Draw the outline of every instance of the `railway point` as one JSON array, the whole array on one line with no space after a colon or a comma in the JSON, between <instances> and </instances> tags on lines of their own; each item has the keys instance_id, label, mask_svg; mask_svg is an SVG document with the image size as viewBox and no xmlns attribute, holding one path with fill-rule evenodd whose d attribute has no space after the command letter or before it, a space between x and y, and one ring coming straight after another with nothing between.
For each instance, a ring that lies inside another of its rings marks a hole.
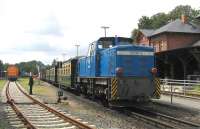
<instances>
[{"instance_id":1,"label":"railway point","mask_svg":"<svg viewBox=\"0 0 200 129\"><path fill-rule=\"evenodd\" d=\"M200 7L198 1L193 0L159 1L134 1L129 0L125 1L120 0L116 1L112 0L93 1L89 0L59 1L54 0L50 1L46 0L40 1L36 0L24 1L4 0L0 2L0 30L1 34L0 39L1 44L0 53L0 129L118 129L200 129Z\"/></svg>"}]
</instances>

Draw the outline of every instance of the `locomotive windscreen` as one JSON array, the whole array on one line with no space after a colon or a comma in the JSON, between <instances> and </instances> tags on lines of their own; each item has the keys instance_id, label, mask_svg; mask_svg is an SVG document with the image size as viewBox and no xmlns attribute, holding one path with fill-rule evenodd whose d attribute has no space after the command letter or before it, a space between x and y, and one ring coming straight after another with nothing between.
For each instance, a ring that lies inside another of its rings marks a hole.
<instances>
[{"instance_id":1,"label":"locomotive windscreen","mask_svg":"<svg viewBox=\"0 0 200 129\"><path fill-rule=\"evenodd\" d=\"M130 38L116 37L103 37L102 39L101 37L98 41L98 47L101 48L109 48L116 45L125 45L132 44L133 40Z\"/></svg>"},{"instance_id":2,"label":"locomotive windscreen","mask_svg":"<svg viewBox=\"0 0 200 129\"><path fill-rule=\"evenodd\" d=\"M132 43L134 41L130 38L118 37L117 36L117 40L120 42L128 42ZM103 37L98 40L100 41L110 41L114 42L115 41L115 37Z\"/></svg>"}]
</instances>

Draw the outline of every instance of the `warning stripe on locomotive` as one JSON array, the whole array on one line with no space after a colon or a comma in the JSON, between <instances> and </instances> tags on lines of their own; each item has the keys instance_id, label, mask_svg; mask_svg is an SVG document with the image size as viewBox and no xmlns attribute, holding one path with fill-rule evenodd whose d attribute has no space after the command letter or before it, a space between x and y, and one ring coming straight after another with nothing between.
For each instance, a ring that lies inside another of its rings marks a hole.
<instances>
[{"instance_id":1,"label":"warning stripe on locomotive","mask_svg":"<svg viewBox=\"0 0 200 129\"><path fill-rule=\"evenodd\" d=\"M159 80L159 78L155 78L154 80L155 88L154 96L157 98L160 98L161 94L160 78Z\"/></svg>"},{"instance_id":2,"label":"warning stripe on locomotive","mask_svg":"<svg viewBox=\"0 0 200 129\"><path fill-rule=\"evenodd\" d=\"M112 78L111 81L111 99L116 99L117 97L117 86L118 80L116 78Z\"/></svg>"}]
</instances>

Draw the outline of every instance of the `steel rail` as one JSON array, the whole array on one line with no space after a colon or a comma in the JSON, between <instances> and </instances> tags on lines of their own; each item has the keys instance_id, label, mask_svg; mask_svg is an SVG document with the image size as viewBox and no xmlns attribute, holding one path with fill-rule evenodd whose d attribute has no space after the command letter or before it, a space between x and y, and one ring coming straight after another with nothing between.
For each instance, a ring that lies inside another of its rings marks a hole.
<instances>
[{"instance_id":1,"label":"steel rail","mask_svg":"<svg viewBox=\"0 0 200 129\"><path fill-rule=\"evenodd\" d=\"M11 97L9 92L9 88L10 80L7 84L6 89L6 93L7 103L10 104L11 107L15 112L17 116L23 123L26 127L28 129L36 129L36 127L31 124L28 120L20 111L15 104L15 102Z\"/></svg>"},{"instance_id":2,"label":"steel rail","mask_svg":"<svg viewBox=\"0 0 200 129\"><path fill-rule=\"evenodd\" d=\"M171 124L161 121L157 120L159 119L152 118L148 116L135 112L128 110L122 110L122 112L126 113L127 115L131 115L130 116L145 122L148 124L150 124L154 126L159 128L170 129L182 129L177 127L171 125Z\"/></svg>"},{"instance_id":3,"label":"steel rail","mask_svg":"<svg viewBox=\"0 0 200 129\"><path fill-rule=\"evenodd\" d=\"M35 103L46 109L52 113L59 117L67 122L69 122L78 127L82 129L95 129L91 127L72 118L68 117L65 115L61 113L50 107L49 107L46 105L35 99L22 90L20 86L19 86L17 82L16 84L18 88L21 92Z\"/></svg>"},{"instance_id":4,"label":"steel rail","mask_svg":"<svg viewBox=\"0 0 200 129\"><path fill-rule=\"evenodd\" d=\"M158 121L158 119L164 120L168 121L177 125L178 123L179 125L177 126L189 126L192 128L190 129L197 128L199 129L200 128L200 124L195 123L183 120L170 116L156 112L151 111L144 109L141 107L134 107L134 108L143 112L151 115L152 117L152 115L157 118L153 118L149 117L152 119L155 119L150 121L154 121L154 120ZM176 129L179 128L179 129L181 128L177 127L170 125L172 127ZM163 126L163 123L162 124Z\"/></svg>"}]
</instances>

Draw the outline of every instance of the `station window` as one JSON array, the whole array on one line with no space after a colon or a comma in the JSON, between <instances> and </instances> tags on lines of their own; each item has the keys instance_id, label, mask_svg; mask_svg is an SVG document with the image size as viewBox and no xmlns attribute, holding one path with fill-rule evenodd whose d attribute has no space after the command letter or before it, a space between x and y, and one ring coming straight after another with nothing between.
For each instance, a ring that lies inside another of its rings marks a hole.
<instances>
[{"instance_id":1,"label":"station window","mask_svg":"<svg viewBox=\"0 0 200 129\"><path fill-rule=\"evenodd\" d=\"M159 42L154 42L153 45L155 49L156 52L159 52L160 50L160 46Z\"/></svg>"},{"instance_id":2,"label":"station window","mask_svg":"<svg viewBox=\"0 0 200 129\"><path fill-rule=\"evenodd\" d=\"M167 50L167 43L163 41L161 43L161 51L163 51Z\"/></svg>"}]
</instances>

